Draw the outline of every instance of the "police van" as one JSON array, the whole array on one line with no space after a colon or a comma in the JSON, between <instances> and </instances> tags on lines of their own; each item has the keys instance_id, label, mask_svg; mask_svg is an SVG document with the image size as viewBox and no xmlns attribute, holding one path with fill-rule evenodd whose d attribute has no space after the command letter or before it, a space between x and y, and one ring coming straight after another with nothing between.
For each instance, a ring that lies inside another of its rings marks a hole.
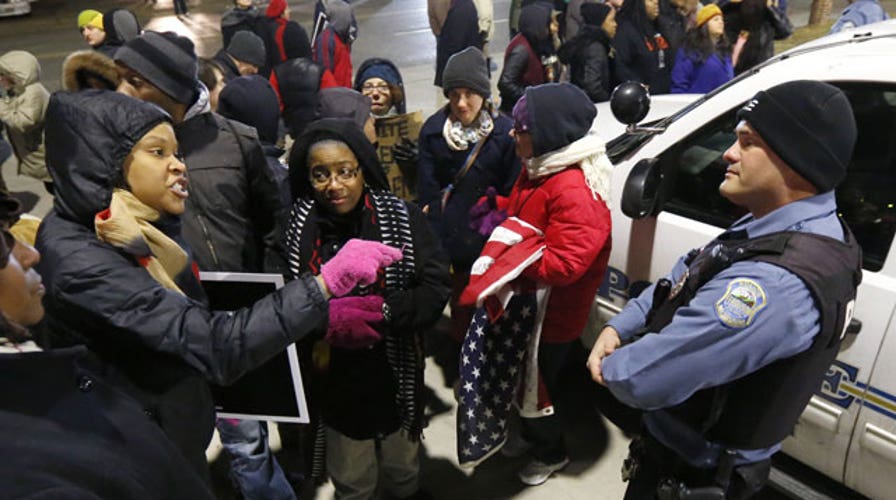
<instances>
[{"instance_id":1,"label":"police van","mask_svg":"<svg viewBox=\"0 0 896 500\"><path fill-rule=\"evenodd\" d=\"M838 356L782 449L787 455L855 491L872 498L892 498L896 493L896 321L896 249L891 245L896 231L896 19L827 36L784 52L707 95L694 96L662 96L653 102L681 108L664 118L643 120L648 104L637 96L598 105L600 115L609 124L611 106L630 123L641 122L606 143L613 166L613 244L608 275L596 301L596 310L589 328L590 333L647 284L664 276L680 256L710 240L745 213L717 194L727 166L721 155L735 140L736 111L758 91L789 80L810 79L825 81L840 87L850 99L858 128L858 139L847 177L836 192L840 215L849 225L863 249L863 282L859 289L854 314Z\"/></svg>"}]
</instances>

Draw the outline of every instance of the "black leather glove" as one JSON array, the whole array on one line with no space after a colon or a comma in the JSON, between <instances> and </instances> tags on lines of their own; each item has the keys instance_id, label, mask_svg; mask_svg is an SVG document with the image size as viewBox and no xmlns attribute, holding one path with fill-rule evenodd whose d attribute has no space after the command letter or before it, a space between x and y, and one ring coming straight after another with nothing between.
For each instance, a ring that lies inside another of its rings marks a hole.
<instances>
[{"instance_id":1,"label":"black leather glove","mask_svg":"<svg viewBox=\"0 0 896 500\"><path fill-rule=\"evenodd\" d=\"M404 179L405 185L412 189L416 187L417 175L417 165L419 158L419 150L416 142L404 137L401 141L392 146L392 155L401 172Z\"/></svg>"}]
</instances>

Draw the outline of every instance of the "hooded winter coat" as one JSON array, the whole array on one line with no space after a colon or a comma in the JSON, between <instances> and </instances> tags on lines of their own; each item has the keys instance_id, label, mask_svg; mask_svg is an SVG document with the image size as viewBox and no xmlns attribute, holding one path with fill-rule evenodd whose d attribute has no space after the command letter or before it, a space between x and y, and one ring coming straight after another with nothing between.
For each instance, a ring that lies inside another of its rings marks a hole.
<instances>
[{"instance_id":1,"label":"hooded winter coat","mask_svg":"<svg viewBox=\"0 0 896 500\"><path fill-rule=\"evenodd\" d=\"M122 184L122 165L136 142L152 127L169 119L160 109L115 92L89 90L76 93L59 92L50 101L47 135L50 140L49 158L57 188L53 209L40 226L36 244L43 257L37 268L47 289L44 302L54 347L84 345L101 359L101 371L112 386L138 400L148 418L160 426L189 463L202 477L209 477L204 451L212 435L215 413L207 381L225 385L253 369L311 331L325 324L328 306L312 276L303 276L245 309L229 312L210 311L195 273L196 265L191 262L173 279L185 295L162 287L132 255L99 239L94 228L95 215L109 207L113 186ZM187 250L180 236L179 218L167 216L152 224Z\"/></svg>"},{"instance_id":2,"label":"hooded winter coat","mask_svg":"<svg viewBox=\"0 0 896 500\"><path fill-rule=\"evenodd\" d=\"M541 58L550 54L553 50L548 27L551 19L551 8L540 1L524 7L520 14L518 34L512 38L505 50L504 66L497 85L501 98L500 109L509 114L527 87L541 84L547 82L547 73Z\"/></svg>"},{"instance_id":3,"label":"hooded winter coat","mask_svg":"<svg viewBox=\"0 0 896 500\"><path fill-rule=\"evenodd\" d=\"M565 43L560 49L558 54L562 63L570 65L570 82L584 90L593 103L607 101L613 86L614 78L612 74L611 58L612 48L610 44L610 39L604 30L599 26L583 25L575 37Z\"/></svg>"},{"instance_id":4,"label":"hooded winter coat","mask_svg":"<svg viewBox=\"0 0 896 500\"><path fill-rule=\"evenodd\" d=\"M81 50L69 54L64 61L62 67L62 86L64 90L82 90L90 88L115 90L120 82L120 78L113 60L94 50Z\"/></svg>"},{"instance_id":5,"label":"hooded winter coat","mask_svg":"<svg viewBox=\"0 0 896 500\"><path fill-rule=\"evenodd\" d=\"M441 86L442 80L442 73L447 62L451 55L461 51L468 47L472 46L482 50L484 41L479 29L476 6L472 0L453 0L451 4L439 35L436 41L436 64L434 85Z\"/></svg>"},{"instance_id":6,"label":"hooded winter coat","mask_svg":"<svg viewBox=\"0 0 896 500\"><path fill-rule=\"evenodd\" d=\"M135 38L141 34L141 27L134 13L127 9L121 8L117 8L103 13L103 24L106 35L103 43L94 49L107 57L113 58L117 50L127 42Z\"/></svg>"},{"instance_id":7,"label":"hooded winter coat","mask_svg":"<svg viewBox=\"0 0 896 500\"><path fill-rule=\"evenodd\" d=\"M13 84L12 88L0 98L0 119L18 160L18 174L32 177L46 182L50 180L45 161L44 142L44 127L45 115L50 96L47 90L40 82L40 66L36 57L28 52L15 50L8 52L0 56L0 73L10 79Z\"/></svg>"}]
</instances>

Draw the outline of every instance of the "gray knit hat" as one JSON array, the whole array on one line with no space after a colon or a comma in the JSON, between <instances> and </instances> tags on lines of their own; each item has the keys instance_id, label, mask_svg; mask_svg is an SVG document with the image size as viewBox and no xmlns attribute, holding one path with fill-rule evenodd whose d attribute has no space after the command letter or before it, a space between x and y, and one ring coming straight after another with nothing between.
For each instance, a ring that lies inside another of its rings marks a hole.
<instances>
[{"instance_id":1,"label":"gray knit hat","mask_svg":"<svg viewBox=\"0 0 896 500\"><path fill-rule=\"evenodd\" d=\"M131 40L121 47L115 54L114 60L138 73L150 83L178 102L184 104L192 104L196 98L198 87L198 64L193 42L189 39L170 32L163 33L149 31Z\"/></svg>"},{"instance_id":2,"label":"gray knit hat","mask_svg":"<svg viewBox=\"0 0 896 500\"><path fill-rule=\"evenodd\" d=\"M491 88L486 60L482 52L477 48L472 46L452 55L447 61L442 74L442 87L443 91L446 97L451 89L458 88L467 88L487 98L491 96Z\"/></svg>"},{"instance_id":3,"label":"gray knit hat","mask_svg":"<svg viewBox=\"0 0 896 500\"><path fill-rule=\"evenodd\" d=\"M260 67L266 66L266 52L263 40L255 34L249 31L242 30L235 33L227 47L226 52L235 59Z\"/></svg>"}]
</instances>

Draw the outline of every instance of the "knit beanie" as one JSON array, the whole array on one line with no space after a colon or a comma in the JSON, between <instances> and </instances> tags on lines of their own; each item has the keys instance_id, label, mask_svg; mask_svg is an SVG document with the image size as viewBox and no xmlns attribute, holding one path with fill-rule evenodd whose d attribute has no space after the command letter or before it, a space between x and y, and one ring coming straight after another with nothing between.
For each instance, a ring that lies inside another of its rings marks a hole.
<instances>
[{"instance_id":1,"label":"knit beanie","mask_svg":"<svg viewBox=\"0 0 896 500\"><path fill-rule=\"evenodd\" d=\"M443 91L446 97L453 88L467 88L486 98L491 96L491 88L486 60L482 52L477 48L472 46L452 55L447 61L442 74L442 86Z\"/></svg>"},{"instance_id":2,"label":"knit beanie","mask_svg":"<svg viewBox=\"0 0 896 500\"><path fill-rule=\"evenodd\" d=\"M240 122L255 128L262 143L273 144L277 143L280 112L279 101L275 92L268 80L259 75L248 75L235 78L229 82L220 93L217 112L223 116Z\"/></svg>"},{"instance_id":3,"label":"knit beanie","mask_svg":"<svg viewBox=\"0 0 896 500\"><path fill-rule=\"evenodd\" d=\"M269 18L276 18L281 16L288 6L286 0L271 0L265 12L265 16Z\"/></svg>"},{"instance_id":4,"label":"knit beanie","mask_svg":"<svg viewBox=\"0 0 896 500\"><path fill-rule=\"evenodd\" d=\"M101 12L93 9L88 9L80 12L77 19L79 31L86 26L91 26L96 28L103 29L103 17Z\"/></svg>"},{"instance_id":5,"label":"knit beanie","mask_svg":"<svg viewBox=\"0 0 896 500\"><path fill-rule=\"evenodd\" d=\"M343 87L330 87L332 88L321 89L318 95L318 106L317 115L318 119L331 118L350 119L362 130L370 117L371 107L371 99L355 90Z\"/></svg>"},{"instance_id":6,"label":"knit beanie","mask_svg":"<svg viewBox=\"0 0 896 500\"><path fill-rule=\"evenodd\" d=\"M518 101L513 110L514 121L520 121L523 126L528 128L532 138L533 156L537 157L549 152L560 149L585 136L591 128L597 113L595 106L588 96L578 87L569 83L550 83L527 88L521 100L525 99L521 107Z\"/></svg>"},{"instance_id":7,"label":"knit beanie","mask_svg":"<svg viewBox=\"0 0 896 500\"><path fill-rule=\"evenodd\" d=\"M698 12L696 18L696 27L700 27L708 21L714 17L718 15L722 15L722 12L718 5L714 3L710 3L701 8Z\"/></svg>"},{"instance_id":8,"label":"knit beanie","mask_svg":"<svg viewBox=\"0 0 896 500\"><path fill-rule=\"evenodd\" d=\"M580 10L585 24L595 26L601 26L609 14L612 10L612 7L603 3L583 3Z\"/></svg>"},{"instance_id":9,"label":"knit beanie","mask_svg":"<svg viewBox=\"0 0 896 500\"><path fill-rule=\"evenodd\" d=\"M373 78L379 78L390 84L395 85L399 84L401 78L393 66L385 63L379 64L372 64L363 69L363 72L358 74L356 77L356 87L360 88L366 80Z\"/></svg>"},{"instance_id":10,"label":"knit beanie","mask_svg":"<svg viewBox=\"0 0 896 500\"><path fill-rule=\"evenodd\" d=\"M106 34L105 44L110 45L119 46L139 36L141 32L141 26L135 14L127 9L121 8L117 8L105 12L102 17L103 21L103 28Z\"/></svg>"},{"instance_id":11,"label":"knit beanie","mask_svg":"<svg viewBox=\"0 0 896 500\"><path fill-rule=\"evenodd\" d=\"M820 193L832 190L845 178L848 165L851 159L857 135L857 131L853 111L847 97L839 88L824 82L800 80L783 83L757 93L737 114L738 119L748 122L776 154L792 169L814 185Z\"/></svg>"},{"instance_id":12,"label":"knit beanie","mask_svg":"<svg viewBox=\"0 0 896 500\"><path fill-rule=\"evenodd\" d=\"M148 31L128 42L115 53L114 60L138 73L149 82L180 103L190 105L196 99L198 85L198 63L192 40L172 32L158 32Z\"/></svg>"},{"instance_id":13,"label":"knit beanie","mask_svg":"<svg viewBox=\"0 0 896 500\"><path fill-rule=\"evenodd\" d=\"M255 34L249 31L242 30L235 33L225 51L234 58L247 63L260 67L266 66L266 50L263 40Z\"/></svg>"}]
</instances>

